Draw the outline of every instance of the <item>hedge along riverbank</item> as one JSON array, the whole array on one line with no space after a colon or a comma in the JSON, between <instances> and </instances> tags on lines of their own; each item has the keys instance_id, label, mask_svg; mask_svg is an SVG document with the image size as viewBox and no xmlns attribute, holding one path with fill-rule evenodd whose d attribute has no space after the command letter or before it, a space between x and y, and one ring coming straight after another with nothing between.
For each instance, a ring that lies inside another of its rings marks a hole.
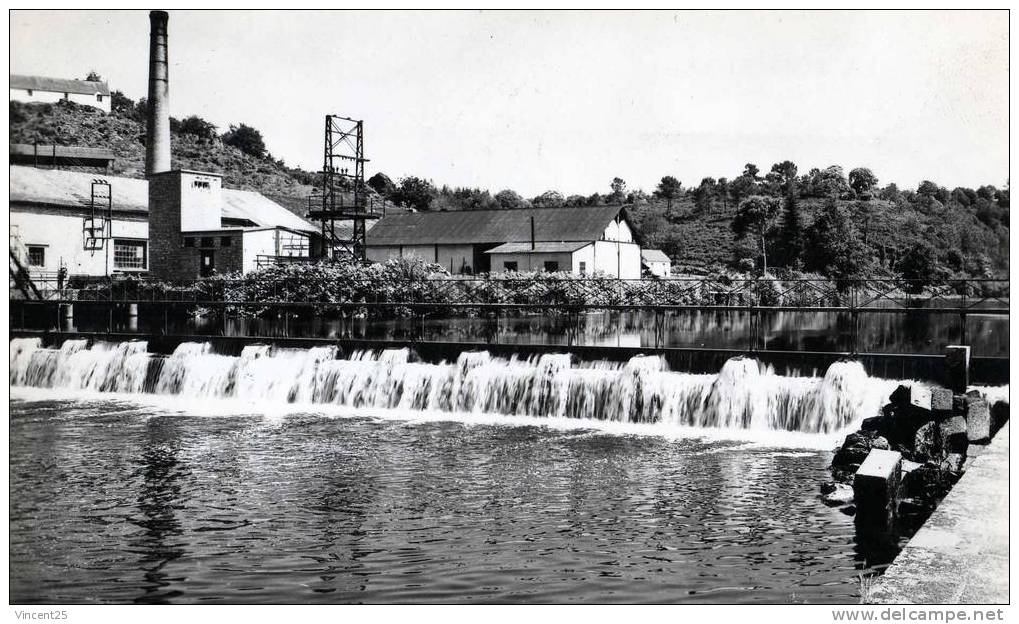
<instances>
[{"instance_id":1,"label":"hedge along riverbank","mask_svg":"<svg viewBox=\"0 0 1019 624\"><path fill-rule=\"evenodd\" d=\"M421 314L475 316L482 312L469 304L509 304L560 315L603 306L733 305L822 307L850 305L858 282L838 282L814 275L794 273L785 278L759 279L739 273L720 273L699 278L622 280L603 275L580 276L569 273L509 272L480 276L450 276L441 266L412 259L393 259L383 263L332 262L270 266L242 276L238 274L219 275L182 284L129 278L85 285L79 289L80 298L109 296L116 300L222 301L267 304L226 307L230 315L261 316L279 313L279 303L294 302L321 304L294 310L295 314L313 314L327 318L355 313L373 318L402 318ZM887 297L902 293L901 289L892 284L879 285ZM350 308L349 304L390 304L383 307ZM423 308L396 305L403 303L430 304ZM348 304L344 311L332 304Z\"/></svg>"}]
</instances>

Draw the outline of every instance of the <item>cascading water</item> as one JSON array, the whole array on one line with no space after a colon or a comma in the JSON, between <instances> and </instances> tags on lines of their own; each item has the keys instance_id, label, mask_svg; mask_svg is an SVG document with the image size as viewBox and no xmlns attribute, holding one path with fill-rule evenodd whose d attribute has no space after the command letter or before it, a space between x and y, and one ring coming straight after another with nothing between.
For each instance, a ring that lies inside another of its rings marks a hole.
<instances>
[{"instance_id":1,"label":"cascading water","mask_svg":"<svg viewBox=\"0 0 1019 624\"><path fill-rule=\"evenodd\" d=\"M147 393L198 398L230 398L263 403L316 403L357 407L566 418L703 427L814 432L833 432L876 412L898 382L869 378L859 362L835 362L822 378L781 376L752 358L729 359L717 376L671 372L662 357L640 355L623 364L608 362L577 362L568 354L549 354L527 358L496 358L485 352L463 352L455 363L412 362L409 349L355 352L347 359L337 359L337 348L286 349L260 345L246 346L239 357L215 354L208 343L181 343L170 357L147 353L145 342L105 343L68 340L58 349L43 348L39 339L13 339L10 344L10 385L131 393Z\"/></svg>"}]
</instances>

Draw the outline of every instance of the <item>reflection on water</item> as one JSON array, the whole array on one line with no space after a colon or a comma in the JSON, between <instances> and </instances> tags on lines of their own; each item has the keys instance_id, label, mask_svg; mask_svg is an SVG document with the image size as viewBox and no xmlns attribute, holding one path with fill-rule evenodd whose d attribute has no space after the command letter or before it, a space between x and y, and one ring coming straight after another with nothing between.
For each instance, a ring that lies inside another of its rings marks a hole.
<instances>
[{"instance_id":1,"label":"reflection on water","mask_svg":"<svg viewBox=\"0 0 1019 624\"><path fill-rule=\"evenodd\" d=\"M179 591L171 589L173 583L182 579L169 577L165 567L185 554L180 537L184 532L177 518L177 509L183 505L182 484L185 469L178 460L179 434L175 423L154 420L145 423L145 443L141 452L141 466L137 469L141 473L142 485L138 493L138 509L140 517L130 521L145 531L129 543L132 550L140 555L138 565L143 574L142 595L135 598L135 602L151 604L165 603L180 595Z\"/></svg>"},{"instance_id":2,"label":"reflection on water","mask_svg":"<svg viewBox=\"0 0 1019 624\"><path fill-rule=\"evenodd\" d=\"M865 550L856 544L852 518L819 503L816 490L831 456L829 452L747 446L731 442L621 435L582 429L558 430L529 426L493 426L446 422L414 423L305 415L282 417L181 415L112 399L11 403L11 601L16 602L566 602L856 602L860 574L874 570Z\"/></svg>"},{"instance_id":3,"label":"reflection on water","mask_svg":"<svg viewBox=\"0 0 1019 624\"><path fill-rule=\"evenodd\" d=\"M751 349L753 315L746 311L670 311L666 313L605 311L572 315L493 315L483 318L414 318L386 321L371 321L356 317L326 320L282 314L270 319L223 318L213 315L201 317L146 315L144 309L140 316L113 315L114 330L126 332L244 336L426 341L640 347L689 347L738 350ZM976 356L1008 356L1008 316L967 314L964 340L960 316L950 314L860 312L857 352L941 354L950 344L970 344ZM853 320L848 312L795 312L761 312L759 349L852 352ZM61 327L68 331L106 331L109 318L105 312L91 315L81 311Z\"/></svg>"},{"instance_id":4,"label":"reflection on water","mask_svg":"<svg viewBox=\"0 0 1019 624\"><path fill-rule=\"evenodd\" d=\"M338 338L423 340L637 347L698 347L741 350L749 347L751 332L751 314L743 311L714 311L670 312L657 322L653 313L607 311L580 315L573 319L540 315L491 319L410 319L370 323L364 319L288 321L287 336L324 336ZM859 352L942 353L947 345L959 343L962 337L959 317L946 315L862 313L860 319ZM777 350L846 351L851 350L852 322L848 314L829 312L771 312L762 314L761 348ZM977 355L1008 355L1008 317L970 315L967 320L967 340ZM228 320L226 327L227 335L244 335L250 332L277 335L280 321L253 320ZM195 328L202 329L203 321L196 321Z\"/></svg>"}]
</instances>

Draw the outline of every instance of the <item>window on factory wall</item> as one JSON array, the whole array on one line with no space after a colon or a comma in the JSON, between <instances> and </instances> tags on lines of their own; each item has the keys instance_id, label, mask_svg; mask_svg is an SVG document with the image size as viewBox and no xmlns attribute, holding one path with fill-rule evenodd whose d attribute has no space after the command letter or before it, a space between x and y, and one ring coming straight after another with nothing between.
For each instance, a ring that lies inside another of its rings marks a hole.
<instances>
[{"instance_id":1,"label":"window on factory wall","mask_svg":"<svg viewBox=\"0 0 1019 624\"><path fill-rule=\"evenodd\" d=\"M232 240L230 236L224 236L220 238L220 246L223 247L228 247L232 245Z\"/></svg>"},{"instance_id":2,"label":"window on factory wall","mask_svg":"<svg viewBox=\"0 0 1019 624\"><path fill-rule=\"evenodd\" d=\"M579 264L579 272L582 276L586 274L586 262L584 261L580 261Z\"/></svg>"},{"instance_id":3,"label":"window on factory wall","mask_svg":"<svg viewBox=\"0 0 1019 624\"><path fill-rule=\"evenodd\" d=\"M32 96L33 94L33 90L28 88L27 93L28 96Z\"/></svg>"},{"instance_id":4,"label":"window on factory wall","mask_svg":"<svg viewBox=\"0 0 1019 624\"><path fill-rule=\"evenodd\" d=\"M101 94L97 94L97 101L101 103L103 100L103 95Z\"/></svg>"},{"instance_id":5,"label":"window on factory wall","mask_svg":"<svg viewBox=\"0 0 1019 624\"><path fill-rule=\"evenodd\" d=\"M193 181L192 185L194 188L207 189L211 188L210 182L206 181L201 181L195 180L197 181Z\"/></svg>"},{"instance_id":6,"label":"window on factory wall","mask_svg":"<svg viewBox=\"0 0 1019 624\"><path fill-rule=\"evenodd\" d=\"M34 267L41 267L45 266L45 247L41 246L27 246L28 258L28 265Z\"/></svg>"},{"instance_id":7,"label":"window on factory wall","mask_svg":"<svg viewBox=\"0 0 1019 624\"><path fill-rule=\"evenodd\" d=\"M559 268L559 263L556 261L545 261L544 264L544 270L547 272L558 272Z\"/></svg>"},{"instance_id":8,"label":"window on factory wall","mask_svg":"<svg viewBox=\"0 0 1019 624\"><path fill-rule=\"evenodd\" d=\"M147 269L147 243L143 241L122 240L114 239L114 268L127 270L134 269Z\"/></svg>"},{"instance_id":9,"label":"window on factory wall","mask_svg":"<svg viewBox=\"0 0 1019 624\"><path fill-rule=\"evenodd\" d=\"M277 234L278 239L277 242L280 255L291 257L306 257L310 255L309 240L307 237L298 235L280 230Z\"/></svg>"},{"instance_id":10,"label":"window on factory wall","mask_svg":"<svg viewBox=\"0 0 1019 624\"><path fill-rule=\"evenodd\" d=\"M214 241L213 237L202 237L200 243L202 247L214 247Z\"/></svg>"},{"instance_id":11,"label":"window on factory wall","mask_svg":"<svg viewBox=\"0 0 1019 624\"><path fill-rule=\"evenodd\" d=\"M518 263L514 261L512 262L508 261L504 261L503 265L505 271L518 271Z\"/></svg>"}]
</instances>

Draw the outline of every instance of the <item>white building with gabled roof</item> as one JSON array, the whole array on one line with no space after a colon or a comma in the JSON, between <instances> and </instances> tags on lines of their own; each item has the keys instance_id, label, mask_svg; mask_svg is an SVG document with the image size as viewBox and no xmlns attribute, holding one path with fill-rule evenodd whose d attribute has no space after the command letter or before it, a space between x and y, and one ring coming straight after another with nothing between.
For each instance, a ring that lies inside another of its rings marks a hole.
<instances>
[{"instance_id":1,"label":"white building with gabled roof","mask_svg":"<svg viewBox=\"0 0 1019 624\"><path fill-rule=\"evenodd\" d=\"M63 100L94 107L107 113L111 111L111 94L108 84L103 81L95 81L55 78L39 76L10 74L9 79L10 101L49 103L55 103Z\"/></svg>"},{"instance_id":2,"label":"white building with gabled roof","mask_svg":"<svg viewBox=\"0 0 1019 624\"><path fill-rule=\"evenodd\" d=\"M184 213L176 231L162 233L160 244L152 240L149 180L103 176L71 171L10 166L10 250L36 276L53 276L63 266L69 275L98 276L117 274L148 274L153 267L153 247L167 249L181 258L178 270L167 278L185 279L213 273L248 272L268 262L310 259L319 228L257 192L221 188L220 175L177 171L157 175L154 179L165 177L184 192L174 192L163 184L164 194L177 197L176 208ZM89 249L86 241L85 220L91 217L91 186L96 178L108 182L112 201L112 218L107 232L111 238L99 249Z\"/></svg>"},{"instance_id":3,"label":"white building with gabled roof","mask_svg":"<svg viewBox=\"0 0 1019 624\"><path fill-rule=\"evenodd\" d=\"M667 278L671 272L671 260L663 251L655 249L641 249L641 259L643 265L651 275L661 278Z\"/></svg>"}]
</instances>

